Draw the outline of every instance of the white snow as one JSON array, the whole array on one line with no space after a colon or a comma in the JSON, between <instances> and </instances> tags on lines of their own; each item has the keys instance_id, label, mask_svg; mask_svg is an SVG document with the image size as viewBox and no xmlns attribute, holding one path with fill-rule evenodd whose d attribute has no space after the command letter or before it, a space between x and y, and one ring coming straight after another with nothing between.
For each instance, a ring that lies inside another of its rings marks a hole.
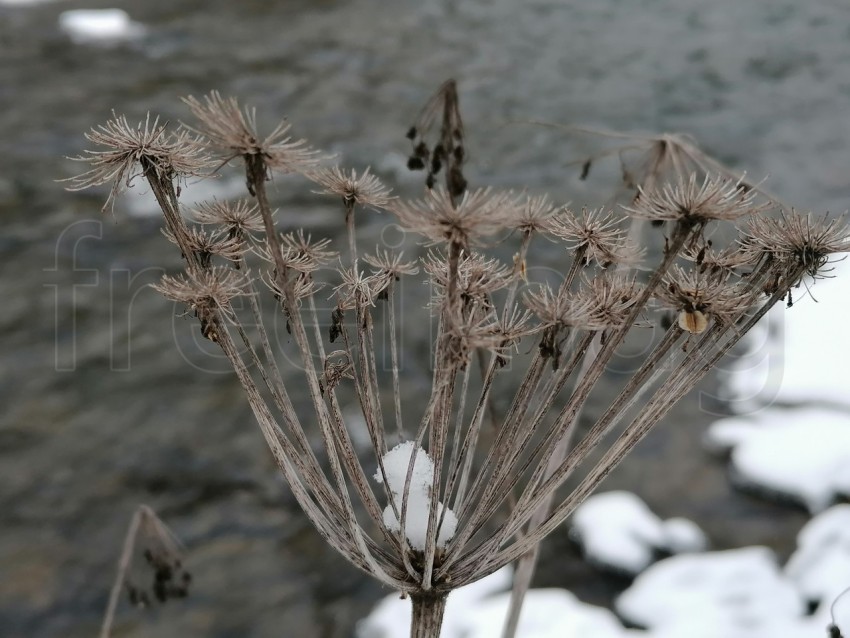
<instances>
[{"instance_id":1,"label":"white snow","mask_svg":"<svg viewBox=\"0 0 850 638\"><path fill-rule=\"evenodd\" d=\"M554 589L532 589L527 592L518 623L517 636L523 638L621 638L626 635L622 626L613 614L606 609L582 603L566 590ZM459 638L492 638L500 636L509 609L510 593L504 593L481 601L467 611L459 625L460 629Z\"/></svg>"},{"instance_id":2,"label":"white snow","mask_svg":"<svg viewBox=\"0 0 850 638\"><path fill-rule=\"evenodd\" d=\"M803 616L805 605L800 595L781 572L771 551L761 546L728 551L676 556L660 561L638 576L631 587L621 594L616 603L617 612L629 622L653 630L652 636L667 636L719 638L793 637L794 626Z\"/></svg>"},{"instance_id":3,"label":"white snow","mask_svg":"<svg viewBox=\"0 0 850 638\"><path fill-rule=\"evenodd\" d=\"M408 499L405 526L407 539L413 549L424 551L426 547L430 499L427 492L411 491ZM443 547L454 536L457 526L457 518L453 511L447 509L437 535L437 547ZM400 523L392 507L388 505L383 512L383 522L391 532L400 532ZM402 512L402 500L400 496L394 495L395 504L400 516ZM438 524L443 515L444 505L439 503L437 509L437 519Z\"/></svg>"},{"instance_id":4,"label":"white snow","mask_svg":"<svg viewBox=\"0 0 850 638\"><path fill-rule=\"evenodd\" d=\"M610 611L581 603L569 591L556 589L529 590L521 614L517 634L518 638L624 638L629 635ZM477 582L452 592L449 596L445 613L441 638L491 638L500 636L503 624L508 612L510 593L493 594L510 587L512 579L511 567L506 567ZM356 638L408 638L411 618L411 604L409 598L403 600L397 595L390 595L380 602L373 612L358 624L356 630Z\"/></svg>"},{"instance_id":5,"label":"white snow","mask_svg":"<svg viewBox=\"0 0 850 638\"><path fill-rule=\"evenodd\" d=\"M398 444L383 456L383 464L388 486L394 495L399 495L403 493L407 475L411 460L415 451L410 487L411 492L429 490L433 481L434 466L432 461L425 450L409 441ZM379 469L373 476L378 483L383 483L383 477Z\"/></svg>"},{"instance_id":6,"label":"white snow","mask_svg":"<svg viewBox=\"0 0 850 638\"><path fill-rule=\"evenodd\" d=\"M432 483L434 476L434 464L425 450L411 442L405 442L397 445L383 456L383 464L387 483L395 508L401 517L404 500L404 491L409 467L413 461L405 518L405 536L413 549L424 551L426 546ZM437 547L443 547L455 535L458 521L453 511L437 503L437 522L443 520L437 534ZM383 522L391 532L400 532L401 523L390 503L383 511ZM383 483L384 477L379 468L374 477L378 483Z\"/></svg>"},{"instance_id":7,"label":"white snow","mask_svg":"<svg viewBox=\"0 0 850 638\"><path fill-rule=\"evenodd\" d=\"M654 561L659 550L672 554L705 550L707 544L706 537L697 525L687 519L676 518L665 521L656 516L639 497L627 491L612 491L591 496L575 511L571 523L571 533L581 545L587 559L599 565L636 575Z\"/></svg>"},{"instance_id":8,"label":"white snow","mask_svg":"<svg viewBox=\"0 0 850 638\"><path fill-rule=\"evenodd\" d=\"M61 12L59 16L59 28L71 38L75 44L94 43L109 43L137 38L143 35L145 31L144 26L132 20L126 12L120 9L80 9Z\"/></svg>"},{"instance_id":9,"label":"white snow","mask_svg":"<svg viewBox=\"0 0 850 638\"><path fill-rule=\"evenodd\" d=\"M785 572L809 601L830 601L837 595L850 586L850 505L842 504L833 507L817 515L802 528L798 535L797 543L798 547L785 566Z\"/></svg>"},{"instance_id":10,"label":"white snow","mask_svg":"<svg viewBox=\"0 0 850 638\"><path fill-rule=\"evenodd\" d=\"M739 479L800 501L813 512L818 512L829 506L838 495L850 493L850 414L823 409L808 408L793 410L765 410L746 419L738 418L723 419L713 424L706 435L707 444L715 449L724 450L731 449L731 464Z\"/></svg>"},{"instance_id":11,"label":"white snow","mask_svg":"<svg viewBox=\"0 0 850 638\"><path fill-rule=\"evenodd\" d=\"M452 592L448 599L444 616L442 638L457 638L460 634L459 627L469 609L486 597L498 591L503 591L511 586L513 575L512 569L509 565L480 580ZM412 609L409 597L403 599L397 594L392 594L385 597L368 616L357 624L356 631L357 638L409 638Z\"/></svg>"},{"instance_id":12,"label":"white snow","mask_svg":"<svg viewBox=\"0 0 850 638\"><path fill-rule=\"evenodd\" d=\"M802 287L793 291L795 300L791 308L783 309L781 303L770 312L759 329L751 331L746 338L750 353L735 361L729 370L728 385L733 405L737 404L740 412L778 402L789 404L815 401L850 406L850 385L845 365L850 358L850 339L845 338L847 316L850 311L850 261L835 263L834 278L820 280Z\"/></svg>"},{"instance_id":13,"label":"white snow","mask_svg":"<svg viewBox=\"0 0 850 638\"><path fill-rule=\"evenodd\" d=\"M841 505L818 516L799 533L799 549L781 571L771 550L759 547L676 556L661 561L645 570L616 601L616 610L627 622L647 628L643 630L625 629L610 611L579 602L569 591L557 589L533 589L528 592L518 627L517 638L828 638L827 627L833 620L831 607L834 600L835 623L847 637L850 633L850 594L841 595L850 583L850 505ZM512 573L509 566L449 595L441 638L488 638L500 636L509 605ZM356 628L356 638L408 638L411 618L411 601L395 594L386 597ZM823 599L814 616L805 616L806 600Z\"/></svg>"}]
</instances>

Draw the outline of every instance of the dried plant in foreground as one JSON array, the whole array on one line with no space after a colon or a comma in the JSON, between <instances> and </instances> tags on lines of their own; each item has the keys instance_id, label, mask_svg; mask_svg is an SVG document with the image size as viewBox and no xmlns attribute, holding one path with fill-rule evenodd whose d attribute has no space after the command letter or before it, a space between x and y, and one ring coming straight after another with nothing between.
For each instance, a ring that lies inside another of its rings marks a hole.
<instances>
[{"instance_id":1,"label":"dried plant in foreground","mask_svg":"<svg viewBox=\"0 0 850 638\"><path fill-rule=\"evenodd\" d=\"M544 198L467 187L462 170L466 149L455 84L444 84L408 134L414 145L411 168L428 168L423 198L399 202L371 173L317 167L317 156L303 141L291 142L283 125L264 138L256 130L254 112L216 94L186 101L199 120L188 133L172 133L193 146L175 151L172 165L157 145L151 158L145 145L129 149L123 120L105 125L93 140L107 148L91 155L94 167L79 184L92 185L135 174L131 157L157 194L169 237L182 252L186 272L165 277L156 289L197 315L203 335L220 346L234 368L270 450L302 508L320 534L353 565L413 599L412 638L437 637L448 594L524 556L532 572L536 549L643 437L769 309L805 280L823 273L834 253L848 251L848 229L839 222L786 211L771 218L758 192L725 175L705 172L641 187L639 196L622 210L558 211ZM298 172L341 201L340 224L349 237L342 261L328 239L279 232L264 188L273 171ZM207 229L201 233L181 215L175 182L189 169L184 156L242 160L252 204L219 202L201 206L193 215ZM644 360L619 387L619 393L582 437L575 436L579 415L626 337L670 312L674 314ZM356 221L364 206L382 209L382 215L418 235L429 248L421 261L384 250L359 258ZM432 378L419 406L402 396L401 323L431 323L434 333L428 361L417 362ZM644 264L628 218L663 220L664 248L655 264ZM534 281L542 238L561 247L564 266L557 279ZM358 405L375 456L358 458L344 405ZM278 347L267 330L260 299L269 299L285 319L286 343ZM424 308L402 303L400 291L407 280L429 283L432 299ZM711 246L704 234L717 223L731 225L739 235L729 252ZM310 398L311 414L296 411L292 393ZM435 146L426 141L440 112L443 122ZM325 446L322 455L313 451L314 427ZM604 454L593 463L590 454L604 440ZM514 242L512 259L502 262L509 242Z\"/></svg>"},{"instance_id":2,"label":"dried plant in foreground","mask_svg":"<svg viewBox=\"0 0 850 638\"><path fill-rule=\"evenodd\" d=\"M109 638L122 589L126 590L129 602L135 606L145 608L156 602L164 604L170 599L186 598L192 575L182 565L182 554L179 542L151 508L141 504L134 513L126 534L115 581L111 591L99 638ZM134 581L131 575L134 561L139 562L139 554L154 577L149 588Z\"/></svg>"}]
</instances>

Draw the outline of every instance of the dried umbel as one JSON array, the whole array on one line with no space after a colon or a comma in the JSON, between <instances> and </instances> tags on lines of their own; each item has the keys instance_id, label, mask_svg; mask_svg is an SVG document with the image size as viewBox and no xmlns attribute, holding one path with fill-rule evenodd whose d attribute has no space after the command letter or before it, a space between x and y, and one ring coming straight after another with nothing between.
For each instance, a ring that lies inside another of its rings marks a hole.
<instances>
[{"instance_id":1,"label":"dried umbel","mask_svg":"<svg viewBox=\"0 0 850 638\"><path fill-rule=\"evenodd\" d=\"M158 168L144 171L162 205L168 234L185 256L185 273L166 276L156 288L197 315L204 335L219 345L233 366L266 441L301 507L322 536L354 565L413 599L412 637L437 636L447 594L521 559L507 634L511 634L541 539L552 532L647 433L773 305L804 279L823 275L833 254L848 250L848 229L839 221L780 211L776 217L758 192L737 179L705 173L644 181L625 210L556 211L547 198L468 188L459 171L466 157L456 87L447 82L411 130L415 158L428 165L424 197L411 201L393 199L375 175L337 167L317 168L316 155L303 141L291 142L282 126L266 137L257 134L254 113L217 94L189 102L208 147L197 152L242 159L252 203L213 203L195 208L194 219L221 231L199 231L180 214L175 181L184 169L157 151L148 159L146 147L129 148L126 139L97 138L108 150ZM274 216L264 188L271 171L293 172L296 168L341 201L340 225L348 234L347 251L298 230L281 235L275 222L294 223L284 210ZM652 340L645 360L619 383L617 394L580 439L576 435L579 418L620 346L631 334ZM360 258L356 221L366 208L385 209L380 215L422 238L419 260L379 248ZM268 295L285 319L287 358L298 362L298 382L282 374L258 299ZM430 324L432 337L426 361L401 360L401 324ZM633 243L641 219L663 220L657 239L663 247L656 263L647 263ZM357 455L342 404L358 404L374 455L364 458ZM430 373L431 385L420 398L402 394L401 373L416 364ZM706 231L748 217L734 250L710 244ZM403 303L399 293L406 279L430 285L431 304ZM534 280L541 258L555 251L560 267L559 279ZM673 312L677 317L654 340L646 327L659 325L653 315ZM313 409L306 415L295 410L291 393L308 396ZM443 122L437 144L427 141L441 105ZM322 455L313 451L316 431L325 446ZM565 251L541 250L555 240ZM590 453L604 441L602 458ZM435 184L436 175L445 175L446 186ZM104 129L128 128L122 120Z\"/></svg>"}]
</instances>

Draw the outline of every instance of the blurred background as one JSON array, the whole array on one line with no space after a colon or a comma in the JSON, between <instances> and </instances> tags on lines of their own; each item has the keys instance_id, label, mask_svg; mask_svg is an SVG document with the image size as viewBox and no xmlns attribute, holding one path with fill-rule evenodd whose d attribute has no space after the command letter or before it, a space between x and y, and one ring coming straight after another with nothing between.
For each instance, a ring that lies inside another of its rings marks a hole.
<instances>
[{"instance_id":1,"label":"blurred background","mask_svg":"<svg viewBox=\"0 0 850 638\"><path fill-rule=\"evenodd\" d=\"M134 122L150 111L173 123L189 117L179 97L218 90L257 107L262 128L286 116L295 135L338 155L342 166L373 169L401 196L421 193L421 176L406 174L407 130L432 92L449 76L457 79L468 138L470 183L548 192L557 203L594 204L601 179L615 185L619 167L599 168L600 181L578 179L580 163L600 142L521 122L535 120L636 132L687 132L716 158L760 181L790 205L817 212L846 210L849 197L850 6L840 0L749 2L734 0L595 0L591 3L499 0L288 0L148 0L144 3L0 0L0 240L3 354L0 381L0 637L92 637L98 630L126 527L139 502L153 507L184 543L194 580L189 599L146 611L120 606L114 636L346 637L386 592L326 547L307 523L275 469L236 381L213 351L199 345L194 326L145 285L179 266L178 252L161 237L155 207L133 189L104 214L104 190L69 194L59 182L83 169L67 159L88 147L82 133L117 112ZM723 461L707 455L699 443L707 425L725 410L713 378L678 407L606 482L605 489L630 488L662 516L687 516L704 528L714 549L762 543L787 557L807 513L732 491ZM564 528L547 539L535 585L565 587L587 602L606 605L627 583L585 565ZM340 213L302 181L279 178L271 190L291 224L335 234ZM73 9L123 8L132 22L89 28L60 15ZM224 177L209 188L219 197L241 194L241 180Z\"/></svg>"}]
</instances>

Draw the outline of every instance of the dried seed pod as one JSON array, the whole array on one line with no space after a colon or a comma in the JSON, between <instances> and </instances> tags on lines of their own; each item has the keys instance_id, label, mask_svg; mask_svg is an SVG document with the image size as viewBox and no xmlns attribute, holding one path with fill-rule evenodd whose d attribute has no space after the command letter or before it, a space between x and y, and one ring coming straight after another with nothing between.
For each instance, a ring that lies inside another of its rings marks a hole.
<instances>
[{"instance_id":1,"label":"dried seed pod","mask_svg":"<svg viewBox=\"0 0 850 638\"><path fill-rule=\"evenodd\" d=\"M678 316L678 324L681 329L692 334L700 334L704 332L708 326L708 322L704 313L698 310L688 311L683 309Z\"/></svg>"}]
</instances>

